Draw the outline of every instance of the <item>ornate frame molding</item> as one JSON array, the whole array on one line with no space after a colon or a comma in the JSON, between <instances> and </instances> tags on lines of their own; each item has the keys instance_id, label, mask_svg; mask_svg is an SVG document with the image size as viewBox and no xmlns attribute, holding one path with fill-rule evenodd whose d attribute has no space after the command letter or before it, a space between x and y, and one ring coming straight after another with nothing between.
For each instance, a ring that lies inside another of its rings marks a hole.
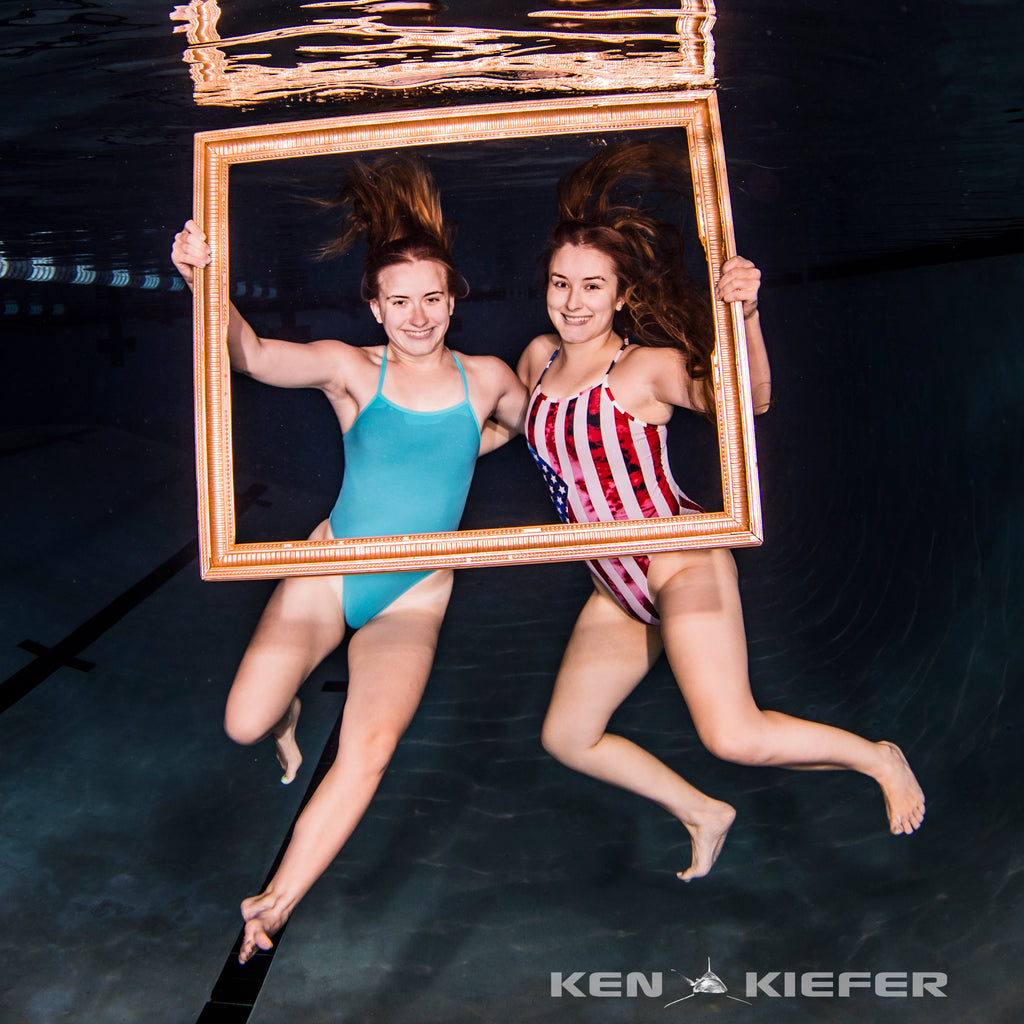
<instances>
[{"instance_id":1,"label":"ornate frame molding","mask_svg":"<svg viewBox=\"0 0 1024 1024\"><path fill-rule=\"evenodd\" d=\"M690 548L760 544L762 531L750 389L741 304L715 303L716 349L714 367L724 511L636 522L533 526L321 542L304 540L237 544L233 495L230 367L225 342L229 296L228 203L232 166L257 161L489 140L658 128L685 128L689 146L697 221L709 268L718 268L735 250L717 97L711 89L649 95L621 95L485 104L325 119L200 133L195 138L195 217L210 239L212 263L198 275L194 303L196 452L202 575L211 580L483 566L589 558Z\"/></svg>"}]
</instances>

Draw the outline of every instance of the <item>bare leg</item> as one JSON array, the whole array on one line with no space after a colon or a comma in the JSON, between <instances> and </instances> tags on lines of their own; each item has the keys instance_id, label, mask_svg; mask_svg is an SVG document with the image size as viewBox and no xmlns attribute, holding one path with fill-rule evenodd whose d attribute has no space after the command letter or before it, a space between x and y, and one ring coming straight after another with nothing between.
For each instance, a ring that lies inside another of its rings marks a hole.
<instances>
[{"instance_id":1,"label":"bare leg","mask_svg":"<svg viewBox=\"0 0 1024 1024\"><path fill-rule=\"evenodd\" d=\"M543 742L547 751L571 768L655 801L681 821L691 836L692 864L677 876L686 881L708 874L716 859L736 813L730 805L706 796L648 752L625 738L605 731L611 715L646 674L661 650L658 632L630 618L607 595L595 591L581 613L565 653L543 729Z\"/></svg>"},{"instance_id":2,"label":"bare leg","mask_svg":"<svg viewBox=\"0 0 1024 1024\"><path fill-rule=\"evenodd\" d=\"M332 581L321 577L294 577L282 581L275 589L240 664L227 700L224 723L226 732L235 742L252 745L272 736L284 774L281 781L290 784L302 761L295 737L295 728L300 708L296 694L309 674L344 639L345 625L339 599Z\"/></svg>"},{"instance_id":3,"label":"bare leg","mask_svg":"<svg viewBox=\"0 0 1024 1024\"><path fill-rule=\"evenodd\" d=\"M718 549L653 556L650 577L662 619L662 633L668 658L701 739L713 754L736 763L808 769L846 769L858 771L876 780L882 789L891 832L908 835L922 825L925 809L924 795L902 753L891 742L871 742L847 731L758 708L751 695L747 667L747 651L734 561L729 551Z\"/></svg>"},{"instance_id":4,"label":"bare leg","mask_svg":"<svg viewBox=\"0 0 1024 1024\"><path fill-rule=\"evenodd\" d=\"M272 935L283 926L302 897L336 857L366 811L397 744L419 704L432 665L438 636L451 588L451 572L439 572L418 583L354 635L349 646L349 686L341 724L338 756L300 815L282 862L265 892L242 901L241 910L246 923L239 961L244 964L257 949L270 949Z\"/></svg>"},{"instance_id":5,"label":"bare leg","mask_svg":"<svg viewBox=\"0 0 1024 1024\"><path fill-rule=\"evenodd\" d=\"M239 744L254 744L268 738L274 738L277 757L283 769L282 783L290 784L303 761L294 735L301 706L296 693L310 673L344 638L345 626L342 604L343 581L341 577L295 577L283 580L275 589L263 613L238 669L227 700L224 723L227 734ZM330 538L328 521L323 521L313 532L310 539Z\"/></svg>"}]
</instances>

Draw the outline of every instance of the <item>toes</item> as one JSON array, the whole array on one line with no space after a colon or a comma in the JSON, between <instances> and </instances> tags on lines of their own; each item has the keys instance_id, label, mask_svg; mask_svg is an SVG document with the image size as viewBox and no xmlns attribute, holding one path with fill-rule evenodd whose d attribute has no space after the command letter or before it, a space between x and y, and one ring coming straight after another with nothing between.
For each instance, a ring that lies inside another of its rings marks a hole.
<instances>
[{"instance_id":1,"label":"toes","mask_svg":"<svg viewBox=\"0 0 1024 1024\"><path fill-rule=\"evenodd\" d=\"M695 879L704 877L708 874L708 870L700 870L691 865L691 867L684 871L680 871L676 873L676 878L685 883L688 883Z\"/></svg>"},{"instance_id":2,"label":"toes","mask_svg":"<svg viewBox=\"0 0 1024 1024\"><path fill-rule=\"evenodd\" d=\"M891 824L891 832L895 835L910 835L921 827L925 816L923 808L915 808L903 816L893 818Z\"/></svg>"},{"instance_id":3,"label":"toes","mask_svg":"<svg viewBox=\"0 0 1024 1024\"><path fill-rule=\"evenodd\" d=\"M302 762L301 754L292 742L290 749L286 751L281 742L277 741L276 755L279 763L284 772L280 780L282 784L287 785L292 783L296 777Z\"/></svg>"}]
</instances>

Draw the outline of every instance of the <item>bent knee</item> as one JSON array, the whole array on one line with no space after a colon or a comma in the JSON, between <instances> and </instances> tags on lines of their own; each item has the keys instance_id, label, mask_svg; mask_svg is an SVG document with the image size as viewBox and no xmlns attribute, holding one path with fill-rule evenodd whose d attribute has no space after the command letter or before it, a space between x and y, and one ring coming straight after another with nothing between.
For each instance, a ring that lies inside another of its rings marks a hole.
<instances>
[{"instance_id":1,"label":"bent knee","mask_svg":"<svg viewBox=\"0 0 1024 1024\"><path fill-rule=\"evenodd\" d=\"M230 709L225 714L223 723L224 731L233 742L243 746L249 746L258 743L266 737L272 727L243 714L232 713Z\"/></svg>"},{"instance_id":2,"label":"bent knee","mask_svg":"<svg viewBox=\"0 0 1024 1024\"><path fill-rule=\"evenodd\" d=\"M771 762L770 752L762 741L756 726L748 727L715 724L710 726L698 727L698 734L704 747L717 758L733 763L751 766L765 765Z\"/></svg>"},{"instance_id":3,"label":"bent knee","mask_svg":"<svg viewBox=\"0 0 1024 1024\"><path fill-rule=\"evenodd\" d=\"M570 763L595 745L600 736L592 738L581 732L574 723L564 722L549 717L544 723L541 734L541 743L544 750L551 756L564 763Z\"/></svg>"},{"instance_id":4,"label":"bent knee","mask_svg":"<svg viewBox=\"0 0 1024 1024\"><path fill-rule=\"evenodd\" d=\"M556 727L550 726L546 721L542 727L541 736L541 745L545 752L556 759L560 759L560 752L563 747L563 739L560 730Z\"/></svg>"}]
</instances>

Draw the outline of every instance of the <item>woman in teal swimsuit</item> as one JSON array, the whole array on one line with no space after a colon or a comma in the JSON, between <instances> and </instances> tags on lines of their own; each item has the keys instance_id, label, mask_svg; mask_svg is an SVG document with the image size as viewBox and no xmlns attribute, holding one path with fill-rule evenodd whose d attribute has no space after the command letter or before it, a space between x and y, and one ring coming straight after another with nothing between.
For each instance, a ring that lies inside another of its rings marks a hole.
<instances>
[{"instance_id":1,"label":"woman in teal swimsuit","mask_svg":"<svg viewBox=\"0 0 1024 1024\"><path fill-rule=\"evenodd\" d=\"M363 292L387 342L362 348L331 339L299 344L259 337L232 306L226 338L233 368L274 386L319 388L332 404L344 437L345 469L341 491L330 517L315 529L310 539L447 531L458 527L480 445L480 426L490 418L519 430L527 394L509 367L494 357L456 355L444 343L455 300L466 290L449 254L450 232L443 220L435 185L422 164L394 159L354 170L340 196L349 216L335 248L343 252L364 236L367 247ZM340 731L338 756L298 819L283 860L265 892L241 902L246 931L238 960L244 963L284 925L295 906L340 851L367 808L397 744L419 704L429 674L452 583L452 571L286 578L274 591L241 662L227 700L224 728L233 740L247 745L273 736L286 783L291 782L302 760L294 735L300 708L297 692L311 671L351 631L348 690ZM171 258L191 288L194 268L207 265L210 255L205 236L191 220L175 238Z\"/></svg>"}]
</instances>

